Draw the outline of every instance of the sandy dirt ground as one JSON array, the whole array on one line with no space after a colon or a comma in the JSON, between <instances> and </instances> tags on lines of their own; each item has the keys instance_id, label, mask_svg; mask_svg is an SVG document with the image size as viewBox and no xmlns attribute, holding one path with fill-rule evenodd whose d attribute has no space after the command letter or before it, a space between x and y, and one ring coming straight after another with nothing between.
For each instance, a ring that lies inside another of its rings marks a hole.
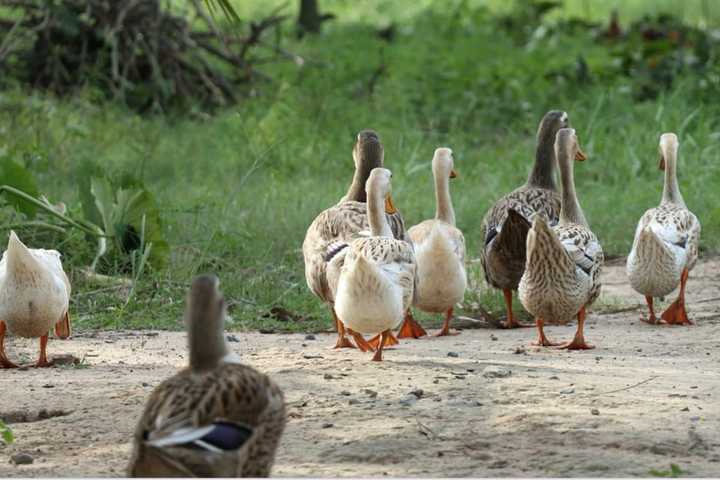
<instances>
[{"instance_id":1,"label":"sandy dirt ground","mask_svg":"<svg viewBox=\"0 0 720 480\"><path fill-rule=\"evenodd\" d=\"M692 273L688 286L689 313L698 325L691 327L650 326L639 321L641 297L631 292L621 265L606 267L602 305L590 313L586 336L597 348L589 351L569 352L528 346L535 336L533 329L507 331L492 329L465 330L458 336L407 341L387 352L383 364L370 362L370 355L350 350L332 351L333 336L236 334L230 346L252 365L270 374L284 388L289 412L288 424L277 459L274 476L648 476L650 469L667 470L673 462L687 475L718 476L720 465L720 259L701 263ZM124 332L80 333L69 341L50 341L50 354L70 353L85 360L86 366L0 371L0 417L8 421L18 439L14 444L0 448L0 476L122 476L129 455L131 435L145 400L153 387L186 363L184 333ZM10 338L7 347L11 357L29 360L36 355L36 342ZM575 326L546 328L552 340L570 340ZM31 465L13 465L10 457L24 451L35 457Z\"/></svg>"}]
</instances>

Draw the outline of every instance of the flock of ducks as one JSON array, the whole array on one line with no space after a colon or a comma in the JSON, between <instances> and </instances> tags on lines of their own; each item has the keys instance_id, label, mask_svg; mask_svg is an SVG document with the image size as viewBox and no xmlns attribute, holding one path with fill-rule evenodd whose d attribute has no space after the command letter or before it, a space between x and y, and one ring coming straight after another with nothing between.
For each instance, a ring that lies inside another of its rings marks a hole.
<instances>
[{"instance_id":1,"label":"flock of ducks","mask_svg":"<svg viewBox=\"0 0 720 480\"><path fill-rule=\"evenodd\" d=\"M391 172L384 168L384 149L377 134L369 130L359 132L353 151L356 172L346 195L335 205L320 213L308 228L303 245L306 281L311 291L328 305L338 332L337 348L358 348L363 351L374 350L373 360L382 361L383 347L399 343L392 330L399 327L398 338L419 338L427 334L413 317L411 308L445 315L444 325L437 335L449 335L454 306L462 300L467 284L464 236L457 227L449 189L450 180L456 176L453 153L449 148L437 148L432 161L436 200L436 217L407 229L391 198ZM498 200L482 219L481 262L488 285L503 291L507 311L505 328L528 327L517 321L512 308L513 291L517 290L520 302L535 319L539 337L535 345L575 350L595 348L583 338L587 308L599 297L601 287L600 274L604 258L601 244L589 225L578 200L574 177L574 162L587 160L566 112L550 110L539 124L535 161L527 182ZM688 273L697 262L700 222L686 206L677 185L677 135L668 132L660 138L660 167L666 177L660 206L647 211L640 220L626 268L632 287L645 296L649 310L648 323L689 324L684 299ZM577 329L572 341L554 344L544 333L544 324L566 324L577 317ZM669 294L680 285L678 299L657 319L652 300ZM556 183L556 169L560 169L560 190ZM366 341L364 335L376 335Z\"/></svg>"},{"instance_id":2,"label":"flock of ducks","mask_svg":"<svg viewBox=\"0 0 720 480\"><path fill-rule=\"evenodd\" d=\"M467 285L464 236L457 227L449 189L450 179L457 177L452 149L437 148L432 161L437 206L435 217L407 229L391 198L391 172L384 168L384 151L377 133L367 130L359 133L353 152L355 174L347 194L335 205L322 212L309 227L303 245L306 280L311 291L329 306L339 336L335 347L375 351L373 360L381 361L384 347L398 343L393 330L399 327L397 338L421 338L427 333L413 317L412 308L445 316L439 336L455 334L450 328L454 305L462 301ZM269 377L244 364L228 347L224 333L225 303L214 275L194 278L187 299L185 319L189 346L189 366L154 388L137 427L128 474L132 476L269 476L286 420L283 392ZM539 345L578 349L594 348L585 342L583 330L587 307L599 297L603 252L582 211L574 185L574 162L586 160L565 112L551 111L541 120L534 166L526 184L499 199L483 218L481 260L488 284L504 292L507 308L506 328L522 327L512 312L512 292L517 289L520 302L536 319ZM685 290L689 272L697 262L700 223L685 205L676 180L678 137L668 132L660 138L660 169L665 171L664 190L660 206L647 211L640 220L626 267L632 287L647 298L649 323L690 324L685 307ZM50 330L62 339L71 334L68 306L71 289L57 250L28 249L12 231L0 264L0 369L17 367L5 353L4 340L7 331L17 336L40 339L40 354L35 367L51 367L46 350ZM564 345L551 342L543 331L544 324L566 324L575 317L579 320L575 337ZM679 285L679 296L658 319L654 313L653 298L669 295ZM561 190L555 183L556 165L560 170Z\"/></svg>"}]
</instances>

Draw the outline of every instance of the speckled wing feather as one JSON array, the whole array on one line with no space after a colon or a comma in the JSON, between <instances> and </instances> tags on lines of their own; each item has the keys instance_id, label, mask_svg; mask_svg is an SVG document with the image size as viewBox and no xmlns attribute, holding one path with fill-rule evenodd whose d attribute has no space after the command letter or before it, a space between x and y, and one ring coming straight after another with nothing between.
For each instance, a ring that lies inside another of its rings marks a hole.
<instances>
[{"instance_id":1,"label":"speckled wing feather","mask_svg":"<svg viewBox=\"0 0 720 480\"><path fill-rule=\"evenodd\" d=\"M556 226L554 230L563 246L577 267L587 275L591 277L591 287L586 305L592 304L599 296L601 287L600 276L601 267L604 261L604 255L600 244L597 238L592 231L582 225L569 223Z\"/></svg>"},{"instance_id":2,"label":"speckled wing feather","mask_svg":"<svg viewBox=\"0 0 720 480\"><path fill-rule=\"evenodd\" d=\"M286 422L284 401L282 391L268 377L247 366L238 364L224 364L206 373L194 373L186 369L162 383L151 394L136 430L135 437L136 448L130 468L131 475L144 475L148 473L148 465L158 461L148 457L150 452L144 451L146 441L160 439L182 428L207 426L221 420L247 426L252 433L245 443L235 452L228 453L232 461L225 467L235 471L217 471L205 464L213 461L213 455L191 449L168 449L164 452L167 462L177 466L176 477L184 469L196 475L209 472L217 476L265 476L269 475L280 438ZM185 450L180 458L173 454Z\"/></svg>"},{"instance_id":3,"label":"speckled wing feather","mask_svg":"<svg viewBox=\"0 0 720 480\"><path fill-rule=\"evenodd\" d=\"M496 288L516 289L523 273L525 262L525 242L523 237L514 241L514 235L506 235L499 238L499 234L508 217L508 211L512 209L524 218L527 222L521 233L526 235L529 225L537 214L544 215L551 226L557 224L560 211L560 195L553 190L524 185L503 197L486 213L482 223L481 233L483 244L480 257L487 282ZM504 238L504 245L499 243Z\"/></svg>"},{"instance_id":4,"label":"speckled wing feather","mask_svg":"<svg viewBox=\"0 0 720 480\"><path fill-rule=\"evenodd\" d=\"M395 283L400 286L403 292L403 303L404 309L409 308L412 303L415 287L415 277L416 266L413 246L405 241L387 237L361 238L353 241L348 252L346 261L350 264L354 263L355 258L360 255L391 275Z\"/></svg>"},{"instance_id":5,"label":"speckled wing feather","mask_svg":"<svg viewBox=\"0 0 720 480\"><path fill-rule=\"evenodd\" d=\"M305 273L308 286L315 295L327 302L333 302L333 294L328 282L327 273L328 262L332 260L335 254L342 250L342 245L350 243L361 231L369 230L367 215L367 203L352 201L344 201L324 211L313 221L308 230L303 245L303 252L305 264ZM406 235L404 223L400 212L386 216L395 237L403 239Z\"/></svg>"}]
</instances>

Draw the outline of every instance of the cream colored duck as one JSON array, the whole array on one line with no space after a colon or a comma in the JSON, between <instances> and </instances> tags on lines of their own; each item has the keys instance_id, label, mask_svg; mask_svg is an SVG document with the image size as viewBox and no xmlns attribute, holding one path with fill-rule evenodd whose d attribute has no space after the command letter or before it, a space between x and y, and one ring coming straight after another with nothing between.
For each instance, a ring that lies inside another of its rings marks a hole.
<instances>
[{"instance_id":1,"label":"cream colored duck","mask_svg":"<svg viewBox=\"0 0 720 480\"><path fill-rule=\"evenodd\" d=\"M391 192L391 171L377 167L371 173L367 183L368 201L368 222L370 226L370 237L355 239L348 247L338 254L344 257L342 265L339 269L333 265L329 268L328 277L335 296L335 309L343 323L354 331L366 334L380 333L377 350L373 360L382 361L383 346L391 344L391 330L399 326L411 305L413 299L416 269L413 247L408 241L395 239L383 210L385 203Z\"/></svg>"},{"instance_id":2,"label":"cream colored duck","mask_svg":"<svg viewBox=\"0 0 720 480\"><path fill-rule=\"evenodd\" d=\"M251 367L241 364L239 357L229 351L224 334L225 303L218 289L218 279L213 276L200 276L193 281L188 297L185 316L188 332L189 354L189 367L158 385L150 395L135 432L133 451L127 474L134 477L168 476L174 477L269 477L279 442L286 423L284 396L281 390L270 378Z\"/></svg>"},{"instance_id":3,"label":"cream colored duck","mask_svg":"<svg viewBox=\"0 0 720 480\"><path fill-rule=\"evenodd\" d=\"M600 243L590 229L576 196L573 168L573 159L581 157L577 138L573 129L562 129L558 132L555 146L562 182L561 210L558 225L551 229L543 215L536 216L527 238L527 257L525 271L519 283L519 297L524 307L535 316L539 335L538 345L545 346L557 345L549 341L543 331L543 324L566 324L577 315L578 325L574 339L562 347L569 349L584 349L595 348L585 342L583 331L587 307L597 299L601 290L600 273L603 262L603 253Z\"/></svg>"},{"instance_id":4,"label":"cream colored duck","mask_svg":"<svg viewBox=\"0 0 720 480\"><path fill-rule=\"evenodd\" d=\"M40 355L35 367L47 367L51 365L47 357L46 347L50 330L54 327L56 336L63 339L70 336L71 330L68 310L71 287L68 278L63 269L59 252L53 250L29 249L20 241L15 232L11 232L7 248L0 262L0 368L13 368L18 366L7 358L4 348L4 338L8 329L10 333L22 337L40 339Z\"/></svg>"},{"instance_id":5,"label":"cream colored duck","mask_svg":"<svg viewBox=\"0 0 720 480\"><path fill-rule=\"evenodd\" d=\"M371 130L363 130L358 134L357 141L353 149L353 157L355 165L355 173L347 194L334 206L324 211L317 216L308 229L303 244L303 252L305 267L305 275L308 286L313 293L328 305L338 333L338 337L335 348L354 348L353 344L347 339L343 323L339 320L334 307L334 296L328 284L327 273L328 266L332 261L339 268L338 262L344 257L337 257L338 253L348 246L349 242L368 229L366 182L371 172L374 168L383 166L384 156L384 149L377 134ZM386 202L387 220L395 237L404 238L406 234L402 217L395 208L389 196ZM360 349L365 351L371 347L359 333L350 331Z\"/></svg>"},{"instance_id":6,"label":"cream colored duck","mask_svg":"<svg viewBox=\"0 0 720 480\"><path fill-rule=\"evenodd\" d=\"M512 307L513 290L516 290L524 271L526 260L526 238L533 219L537 214L545 215L553 226L558 222L560 208L560 196L557 190L555 179L555 158L554 143L558 129L570 127L567 113L560 111L549 111L541 120L537 134L537 143L534 166L525 184L499 199L483 218L481 232L484 243L480 253L481 261L488 284L503 291L506 305L507 318L504 328L513 328L529 326L516 321Z\"/></svg>"},{"instance_id":7,"label":"cream colored duck","mask_svg":"<svg viewBox=\"0 0 720 480\"><path fill-rule=\"evenodd\" d=\"M680 286L679 296L660 317L668 324L691 324L685 309L685 288L689 273L697 261L701 225L697 218L686 206L679 189L676 172L677 166L678 139L674 133L666 133L661 136L659 145L660 155L660 169L664 171L664 187L661 201L658 207L646 211L638 223L632 248L627 260L627 271L631 286L645 297L649 311L649 318L643 320L652 324L659 323L654 311L653 297L664 297Z\"/></svg>"},{"instance_id":8,"label":"cream colored duck","mask_svg":"<svg viewBox=\"0 0 720 480\"><path fill-rule=\"evenodd\" d=\"M436 199L436 214L434 219L426 220L410 228L407 232L414 244L417 267L417 276L414 305L421 310L432 313L445 313L444 325L437 335L442 336L451 334L450 327L454 306L463 299L467 283L465 264L465 243L463 233L455 225L455 216L449 189L449 180L457 175L454 169L454 159L452 150L448 148L437 148L432 161L432 170L434 179ZM415 326L407 319L400 330L399 338L418 337L425 333L419 325Z\"/></svg>"}]
</instances>

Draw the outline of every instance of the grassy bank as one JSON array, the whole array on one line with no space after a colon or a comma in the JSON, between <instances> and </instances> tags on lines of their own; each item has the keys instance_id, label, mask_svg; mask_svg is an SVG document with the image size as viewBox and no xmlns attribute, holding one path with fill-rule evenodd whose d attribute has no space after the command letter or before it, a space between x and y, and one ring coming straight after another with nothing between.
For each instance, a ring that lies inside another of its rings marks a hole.
<instances>
[{"instance_id":1,"label":"grassy bank","mask_svg":"<svg viewBox=\"0 0 720 480\"><path fill-rule=\"evenodd\" d=\"M590 160L576 168L578 193L588 219L608 254L626 255L641 212L658 202L662 186L657 164L657 142L661 132L674 131L680 135L680 184L687 203L703 222L702 246L707 252L720 249L720 194L715 187L720 180L717 86L712 77L682 72L656 98L636 99L641 78L611 75L614 48L584 31L549 33L521 41L493 20L504 12L457 1L449 10L427 2L406 10L391 2L375 2L368 13L348 2L324 2L341 17L320 37L298 40L287 30L284 47L306 59L304 68L284 61L264 69L275 81L257 86L254 95L239 105L213 116L142 117L100 101L92 91L61 101L17 90L0 92L0 148L37 172L44 193L79 210L76 182L88 164L119 176L130 171L141 178L159 199L172 255L168 268L143 274L131 299L126 303L123 289L111 289L85 279L79 268L91 262L92 254L77 232L58 240L75 282L74 317L81 327L133 327L178 328L186 284L194 273L211 271L220 275L236 328L311 330L330 326L324 309L306 288L300 247L307 227L316 214L343 195L352 174L351 148L356 132L364 128L376 128L385 143L387 167L393 170L393 197L410 225L435 212L429 161L436 146L452 146L460 176L451 186L459 226L464 230L471 258L478 256L480 218L495 199L524 181L532 159L536 124L547 109L566 109ZM397 23L393 42L378 37L376 29L386 26L380 8L389 8ZM303 317L299 322L262 316L278 305ZM242 2L241 15L266 11L272 6L259 2ZM566 11L551 15L549 22L582 11L584 2L569 2ZM660 2L630 2L629 15L655 9ZM499 298L494 292L480 295L491 311L499 309ZM697 23L702 1L695 8L683 7L688 21ZM578 80L581 55L591 75ZM474 263L475 285L485 289ZM607 12L592 10L589 15L604 19Z\"/></svg>"}]
</instances>

